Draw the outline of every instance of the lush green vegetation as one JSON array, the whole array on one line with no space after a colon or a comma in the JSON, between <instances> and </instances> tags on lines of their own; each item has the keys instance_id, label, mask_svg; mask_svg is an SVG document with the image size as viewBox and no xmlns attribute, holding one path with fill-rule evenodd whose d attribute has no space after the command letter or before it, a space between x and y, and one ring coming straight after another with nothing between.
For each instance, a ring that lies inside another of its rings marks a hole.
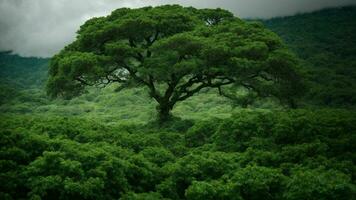
<instances>
[{"instance_id":1,"label":"lush green vegetation","mask_svg":"<svg viewBox=\"0 0 356 200\"><path fill-rule=\"evenodd\" d=\"M14 198L75 199L160 199L320 199L352 199L356 193L354 182L356 174L355 162L356 126L356 113L334 110L324 110L314 111L296 110L287 112L255 111L246 111L240 112L225 120L215 119L197 122L187 121L180 121L158 128L155 124L118 126L104 124L83 118L67 118L59 117L48 119L41 117L10 117L1 121L1 190L3 199L10 196Z\"/></svg>"},{"instance_id":2,"label":"lush green vegetation","mask_svg":"<svg viewBox=\"0 0 356 200\"><path fill-rule=\"evenodd\" d=\"M69 98L82 93L86 86L104 87L113 83L119 83L122 88L137 86L146 87L149 91L148 95L157 102L158 119L163 123L171 118L170 112L178 102L182 102L196 94L205 88L217 88L221 94L225 90L224 86L233 86L233 90L244 90L244 96L265 97L274 97L296 108L296 97L300 96L304 90L301 77L298 72L298 61L294 55L290 53L278 36L257 22L246 22L234 16L230 12L220 9L197 9L190 7L186 8L176 5L166 5L157 7L147 7L135 9L121 8L114 11L109 16L90 19L78 31L77 39L62 50L51 59L47 91L50 96Z\"/></svg>"},{"instance_id":3,"label":"lush green vegetation","mask_svg":"<svg viewBox=\"0 0 356 200\"><path fill-rule=\"evenodd\" d=\"M354 45L355 37L352 33L356 9L351 7L269 20L264 23L283 38L290 47L302 58L308 81L309 91L300 104L302 109L289 110L268 99L255 102L247 108L243 108L209 89L202 90L191 98L177 104L173 111L174 119L162 127L155 120L155 101L149 97L147 87L123 89L114 84L102 89L89 88L83 95L69 100L47 98L45 87L48 59L24 58L4 52L0 54L0 199L165 199L222 199L356 199L356 179L356 116L353 91L355 84ZM318 29L312 29L313 23Z\"/></svg>"},{"instance_id":4,"label":"lush green vegetation","mask_svg":"<svg viewBox=\"0 0 356 200\"><path fill-rule=\"evenodd\" d=\"M356 7L346 7L337 9L329 9L308 14L300 14L296 16L272 19L265 22L266 26L274 31L283 38L288 45L306 62L304 63L307 77L310 82L310 89L306 97L309 103L320 106L347 107L353 107L356 103L356 38L354 33L356 32Z\"/></svg>"},{"instance_id":5,"label":"lush green vegetation","mask_svg":"<svg viewBox=\"0 0 356 200\"><path fill-rule=\"evenodd\" d=\"M42 86L45 80L47 79L48 59L30 58L25 58L15 55L11 55L11 52L0 52L0 71L1 69L0 78L0 105L8 103L20 95L19 92L28 89L33 89L35 90Z\"/></svg>"}]
</instances>

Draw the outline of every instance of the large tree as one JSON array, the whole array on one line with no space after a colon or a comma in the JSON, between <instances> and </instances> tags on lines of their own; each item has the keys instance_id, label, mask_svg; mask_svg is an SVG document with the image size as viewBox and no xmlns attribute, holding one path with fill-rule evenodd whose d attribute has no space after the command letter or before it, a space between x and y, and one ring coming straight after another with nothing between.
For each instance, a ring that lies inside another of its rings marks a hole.
<instances>
[{"instance_id":1,"label":"large tree","mask_svg":"<svg viewBox=\"0 0 356 200\"><path fill-rule=\"evenodd\" d=\"M289 53L279 37L265 28L259 23L242 21L226 10L218 9L204 9L186 8L176 5L158 6L135 9L121 8L114 11L109 16L90 19L80 27L76 40L53 57L51 61L47 86L48 94L54 97L61 96L68 98L81 93L86 86L96 86L103 87L112 83L119 83L122 87L129 86L146 86L149 90L149 94L157 103L158 116L161 121L167 120L175 104L192 96L204 88L217 88L222 94L225 87L242 88L249 93L261 97L268 97L272 96L290 101L300 93L300 79L297 72L298 63L293 54Z\"/></svg>"}]
</instances>

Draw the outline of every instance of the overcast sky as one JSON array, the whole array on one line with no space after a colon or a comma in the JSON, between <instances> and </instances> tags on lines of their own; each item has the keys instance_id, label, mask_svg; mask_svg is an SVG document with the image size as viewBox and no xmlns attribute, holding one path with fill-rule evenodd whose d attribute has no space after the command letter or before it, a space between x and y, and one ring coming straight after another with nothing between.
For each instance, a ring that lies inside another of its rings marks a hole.
<instances>
[{"instance_id":1,"label":"overcast sky","mask_svg":"<svg viewBox=\"0 0 356 200\"><path fill-rule=\"evenodd\" d=\"M327 7L333 7L354 4L356 4L356 0L0 0L0 51L5 50L13 50L14 52L23 56L32 56L47 57L51 56L57 52L67 44L74 40L76 29L88 19L95 16L101 16L109 14L112 10L122 7L130 7L132 8L150 5L171 4L180 4L186 6L192 6L200 8L207 7L212 8L221 7L229 10L237 16L244 18L269 18L277 16L281 16L292 15L299 12L307 12Z\"/></svg>"}]
</instances>

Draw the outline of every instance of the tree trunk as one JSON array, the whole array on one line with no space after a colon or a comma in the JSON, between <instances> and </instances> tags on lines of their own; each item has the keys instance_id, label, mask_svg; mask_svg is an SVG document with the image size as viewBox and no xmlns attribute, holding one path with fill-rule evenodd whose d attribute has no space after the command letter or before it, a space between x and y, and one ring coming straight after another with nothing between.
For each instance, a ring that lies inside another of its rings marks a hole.
<instances>
[{"instance_id":1,"label":"tree trunk","mask_svg":"<svg viewBox=\"0 0 356 200\"><path fill-rule=\"evenodd\" d=\"M165 102L161 102L157 107L158 115L158 119L160 123L163 123L167 121L172 117L170 111L172 110L173 106L172 107L169 103Z\"/></svg>"},{"instance_id":2,"label":"tree trunk","mask_svg":"<svg viewBox=\"0 0 356 200\"><path fill-rule=\"evenodd\" d=\"M289 99L288 101L289 107L293 109L297 109L298 107L298 106L295 100L293 99Z\"/></svg>"}]
</instances>

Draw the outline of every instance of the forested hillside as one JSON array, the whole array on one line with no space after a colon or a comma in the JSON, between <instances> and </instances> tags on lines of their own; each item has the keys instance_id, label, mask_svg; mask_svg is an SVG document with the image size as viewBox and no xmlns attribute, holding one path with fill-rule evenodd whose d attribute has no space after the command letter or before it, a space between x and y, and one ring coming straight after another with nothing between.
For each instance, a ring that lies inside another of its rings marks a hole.
<instances>
[{"instance_id":1,"label":"forested hillside","mask_svg":"<svg viewBox=\"0 0 356 200\"><path fill-rule=\"evenodd\" d=\"M337 9L328 9L306 14L301 14L290 17L277 18L265 21L266 26L281 36L286 42L305 62L304 67L307 72L310 83L310 89L306 99L313 101L313 104L339 107L352 106L356 104L356 38L355 34L356 30L356 7L344 7Z\"/></svg>"},{"instance_id":2,"label":"forested hillside","mask_svg":"<svg viewBox=\"0 0 356 200\"><path fill-rule=\"evenodd\" d=\"M143 87L123 89L118 85L112 85L103 89L90 88L82 95L69 100L49 98L45 91L49 59L37 58L25 58L6 52L0 52L0 199L119 199L128 200L185 199L194 200L261 199L314 200L329 199L348 200L356 198L356 112L356 29L356 7L345 7L262 21L265 25L280 36L292 50L300 57L307 87L306 95L300 100L298 109L288 109L269 99L260 100L245 108L220 95L213 89L203 90L192 98L177 104L173 111L174 119L162 125L156 121L155 103Z\"/></svg>"},{"instance_id":3,"label":"forested hillside","mask_svg":"<svg viewBox=\"0 0 356 200\"><path fill-rule=\"evenodd\" d=\"M5 52L0 52L0 63L1 69L0 80L2 84L11 84L18 88L23 89L33 87L38 87L42 86L47 78L47 71L49 59L44 59L33 57L23 57L16 55L12 55L11 51Z\"/></svg>"},{"instance_id":4,"label":"forested hillside","mask_svg":"<svg viewBox=\"0 0 356 200\"><path fill-rule=\"evenodd\" d=\"M34 89L38 92L43 86L47 77L48 59L32 58L26 58L15 55L12 55L10 51L8 52L0 52L0 89L1 87L0 96L0 105L5 104L11 102L14 98L18 98L20 94L20 91L25 91L30 89Z\"/></svg>"}]
</instances>

